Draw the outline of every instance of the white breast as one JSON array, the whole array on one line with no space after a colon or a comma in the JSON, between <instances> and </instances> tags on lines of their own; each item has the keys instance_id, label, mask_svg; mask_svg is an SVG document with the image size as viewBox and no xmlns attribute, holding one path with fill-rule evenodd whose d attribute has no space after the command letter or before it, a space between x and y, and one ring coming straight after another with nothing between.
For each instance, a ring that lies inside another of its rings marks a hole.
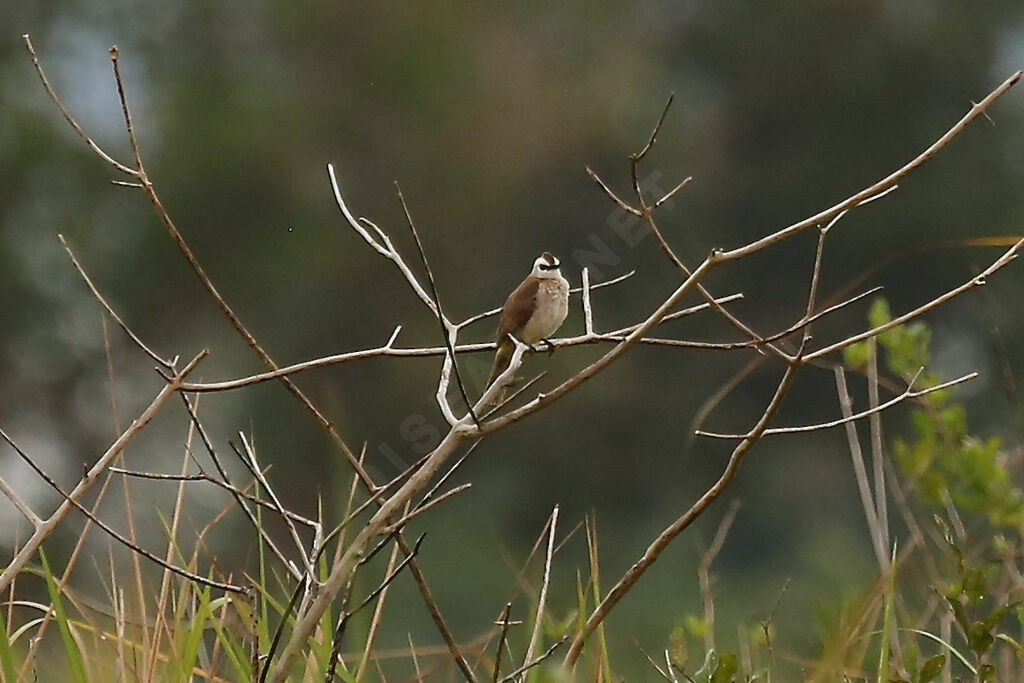
<instances>
[{"instance_id":1,"label":"white breast","mask_svg":"<svg viewBox=\"0 0 1024 683\"><path fill-rule=\"evenodd\" d=\"M535 302L535 311L527 323L523 328L521 341L532 345L552 335L561 325L567 316L569 287L567 281L560 275L556 278L545 278L540 281Z\"/></svg>"}]
</instances>

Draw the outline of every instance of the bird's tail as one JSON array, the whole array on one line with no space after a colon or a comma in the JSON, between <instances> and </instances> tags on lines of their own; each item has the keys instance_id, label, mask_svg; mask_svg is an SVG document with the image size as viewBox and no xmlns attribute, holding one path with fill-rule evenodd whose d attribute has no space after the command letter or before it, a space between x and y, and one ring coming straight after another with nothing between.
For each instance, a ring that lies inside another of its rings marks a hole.
<instances>
[{"instance_id":1,"label":"bird's tail","mask_svg":"<svg viewBox=\"0 0 1024 683\"><path fill-rule=\"evenodd\" d=\"M507 369L510 363L513 352L514 346L510 341L504 340L498 344L490 377L487 383L488 388L493 384L497 377ZM499 403L502 399L502 394L505 394L503 389L495 399Z\"/></svg>"}]
</instances>

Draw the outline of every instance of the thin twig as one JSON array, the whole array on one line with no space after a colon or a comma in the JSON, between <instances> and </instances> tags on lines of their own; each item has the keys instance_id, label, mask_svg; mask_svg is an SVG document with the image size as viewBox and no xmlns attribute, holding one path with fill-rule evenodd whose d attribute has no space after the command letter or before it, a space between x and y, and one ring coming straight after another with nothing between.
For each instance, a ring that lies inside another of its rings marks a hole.
<instances>
[{"instance_id":1,"label":"thin twig","mask_svg":"<svg viewBox=\"0 0 1024 683\"><path fill-rule=\"evenodd\" d=\"M901 394L888 401L873 408L867 409L856 414L845 415L841 418L827 422L808 425L765 429L762 436L810 432L827 429L851 423L878 413L906 400L913 399L971 380L979 376L977 372L972 372L944 383L916 391L912 389L912 384ZM696 435L711 438L733 440L749 438L749 434L726 434L697 430Z\"/></svg>"},{"instance_id":2,"label":"thin twig","mask_svg":"<svg viewBox=\"0 0 1024 683\"><path fill-rule=\"evenodd\" d=\"M35 70L42 82L44 89L67 122L96 155L120 172L133 177L139 177L136 171L118 162L104 152L84 131L64 105L53 89L45 75L28 34L23 34L22 38L30 55Z\"/></svg>"},{"instance_id":3,"label":"thin twig","mask_svg":"<svg viewBox=\"0 0 1024 683\"><path fill-rule=\"evenodd\" d=\"M669 200L680 190L687 185L693 180L693 176L688 176L679 183L671 190L653 204L651 208L656 209L660 207L665 202Z\"/></svg>"},{"instance_id":4,"label":"thin twig","mask_svg":"<svg viewBox=\"0 0 1024 683\"><path fill-rule=\"evenodd\" d=\"M165 385L151 402L90 468L67 495L61 504L33 533L0 574L0 592L6 591L18 573L35 554L38 548L62 521L86 492L94 485L101 475L127 446L161 409L166 401L178 391L184 379L206 355L205 351L198 355L191 361Z\"/></svg>"},{"instance_id":5,"label":"thin twig","mask_svg":"<svg viewBox=\"0 0 1024 683\"><path fill-rule=\"evenodd\" d=\"M549 519L547 550L545 556L544 570L532 634L524 658L524 666L531 661L534 652L539 644L545 614L546 602L552 562L559 510L559 506L556 504Z\"/></svg>"},{"instance_id":6,"label":"thin twig","mask_svg":"<svg viewBox=\"0 0 1024 683\"><path fill-rule=\"evenodd\" d=\"M395 182L396 192L408 225L415 242L423 265L427 275L437 320L440 326L446 347L451 357L456 380L461 395L475 424L479 425L479 421L475 413L464 384L457 363L454 358L452 339L457 330L444 316L435 280L419 236L399 185Z\"/></svg>"},{"instance_id":7,"label":"thin twig","mask_svg":"<svg viewBox=\"0 0 1024 683\"><path fill-rule=\"evenodd\" d=\"M494 659L493 674L493 682L495 683L499 680L501 659L507 636L508 629L511 624L509 620L512 602L507 602L497 623L500 628L499 637Z\"/></svg>"},{"instance_id":8,"label":"thin twig","mask_svg":"<svg viewBox=\"0 0 1024 683\"><path fill-rule=\"evenodd\" d=\"M877 562L884 572L888 567L888 558L886 546L882 544L883 536L877 514L877 508L874 503L861 448L854 423L852 412L852 404L842 365L837 365L834 370L838 396L844 418L851 417L846 423L846 435L850 450L857 485Z\"/></svg>"},{"instance_id":9,"label":"thin twig","mask_svg":"<svg viewBox=\"0 0 1024 683\"><path fill-rule=\"evenodd\" d=\"M173 369L173 362L165 360L153 351L140 339L114 310L100 293L84 270L71 250L62 234L58 234L59 239L75 268L90 291L107 313L140 349L156 362L168 370Z\"/></svg>"},{"instance_id":10,"label":"thin twig","mask_svg":"<svg viewBox=\"0 0 1024 683\"><path fill-rule=\"evenodd\" d=\"M582 303L585 322L585 334L590 335L594 334L593 317L590 296L590 288L589 269L585 267L581 271L582 285Z\"/></svg>"},{"instance_id":11,"label":"thin twig","mask_svg":"<svg viewBox=\"0 0 1024 683\"><path fill-rule=\"evenodd\" d=\"M419 516L444 501L471 488L472 483L466 483L452 489L420 506L385 529L385 533L394 533L403 528L413 519Z\"/></svg>"},{"instance_id":12,"label":"thin twig","mask_svg":"<svg viewBox=\"0 0 1024 683\"><path fill-rule=\"evenodd\" d=\"M301 651L323 614L351 578L360 557L406 502L423 490L463 440L501 429L551 404L606 368L639 342L687 294L692 291L713 268L757 250L748 246L730 252L714 251L648 317L640 327L596 361L559 385L522 406L476 427L466 416L445 435L424 464L397 492L390 497L356 535L312 601L297 617L287 644L276 662L272 678L277 683L283 683L291 664ZM797 366L806 363L802 347L796 357L791 359L774 397L761 417L753 439L744 440L735 448L723 475L686 514L664 532L652 545L651 552L627 574L596 609L566 655L566 663L571 666L578 657L585 639L671 540L703 512L720 494L733 478L742 458L773 417L790 386ZM493 399L498 387L509 381L520 364L525 347L517 345L506 376L501 378L484 393L477 406ZM888 187L887 185L864 195L837 209L835 214ZM829 220L834 214L820 214L815 223Z\"/></svg>"},{"instance_id":13,"label":"thin twig","mask_svg":"<svg viewBox=\"0 0 1024 683\"><path fill-rule=\"evenodd\" d=\"M869 422L871 434L872 454L872 461L874 472L874 492L880 529L882 534L882 547L891 548L889 533L889 525L887 503L887 494L884 470L884 453L882 441L882 430L880 413L877 409L871 416ZM879 406L878 357L877 337L868 340L868 383L869 407L876 410ZM889 567L882 567L883 573Z\"/></svg>"},{"instance_id":14,"label":"thin twig","mask_svg":"<svg viewBox=\"0 0 1024 683\"><path fill-rule=\"evenodd\" d=\"M778 410L794 381L798 365L794 363L788 366L776 389L775 393L747 438L735 447L724 470L718 479L687 511L664 530L649 546L641 557L619 580L600 603L594 609L581 630L573 640L563 662L566 667L572 668L582 651L586 639L621 599L635 584L668 545L703 513L706 508L719 497L735 476L744 457L765 429Z\"/></svg>"},{"instance_id":15,"label":"thin twig","mask_svg":"<svg viewBox=\"0 0 1024 683\"><path fill-rule=\"evenodd\" d=\"M477 683L477 678L463 656L456 640L446 623L423 575L417 563L410 563L410 570L417 587L435 625L441 635L452 658L460 672L468 683ZM397 539L404 553L409 554L408 546L402 547L405 542L403 536L399 535Z\"/></svg>"},{"instance_id":16,"label":"thin twig","mask_svg":"<svg viewBox=\"0 0 1024 683\"><path fill-rule=\"evenodd\" d=\"M196 583L228 592L245 593L246 589L240 586L214 580L188 571L183 568L175 566L134 543L129 539L123 536L101 520L89 509L67 492L12 440L10 436L0 428L0 437L10 445L24 462L42 479L59 494L63 497L64 501L74 507L85 516L94 524L114 539L134 552L145 557L152 562L187 579Z\"/></svg>"},{"instance_id":17,"label":"thin twig","mask_svg":"<svg viewBox=\"0 0 1024 683\"><path fill-rule=\"evenodd\" d=\"M755 253L810 227L820 225L830 220L840 213L882 193L898 183L903 178L927 162L956 137L994 102L1024 77L1024 69L1014 73L979 102L973 105L967 113L941 136L907 164L886 176L877 182L831 207L757 240L723 254L726 259L731 260Z\"/></svg>"},{"instance_id":18,"label":"thin twig","mask_svg":"<svg viewBox=\"0 0 1024 683\"><path fill-rule=\"evenodd\" d=\"M662 112L652 132L648 141L642 150L631 158L633 161L638 162L643 159L646 155L653 147L656 141L656 138L661 129L669 109L674 99L674 93L670 93Z\"/></svg>"},{"instance_id":19,"label":"thin twig","mask_svg":"<svg viewBox=\"0 0 1024 683\"><path fill-rule=\"evenodd\" d=\"M586 167L585 171L592 180L599 185L608 197L621 209L626 212L639 217L643 214L637 209L629 205L617 196L590 167Z\"/></svg>"},{"instance_id":20,"label":"thin twig","mask_svg":"<svg viewBox=\"0 0 1024 683\"><path fill-rule=\"evenodd\" d=\"M243 432L239 431L238 434L244 449L244 454L238 450L236 446L229 441L229 445L235 451L239 458L269 496L274 510L283 520L302 559L306 570L311 578L315 577L314 567L296 528L277 495L264 475L248 440Z\"/></svg>"},{"instance_id":21,"label":"thin twig","mask_svg":"<svg viewBox=\"0 0 1024 683\"><path fill-rule=\"evenodd\" d=\"M380 356L399 357L416 357L443 356L449 353L446 346L430 347L396 348L392 346L394 334L387 345L323 357L233 380L208 383L183 383L181 390L192 393L216 392L232 390L276 379L284 376L337 364ZM640 327L642 322L609 332L551 339L551 343L555 348L610 342L619 343L629 334ZM679 340L656 339L644 337L639 343L686 346L726 350L749 348L754 342L724 343L694 342ZM496 347L494 342L453 345L454 353L493 352ZM704 311L711 307L706 303L665 314L660 322L666 322ZM848 301L816 314L815 320L877 290L871 290ZM715 299L717 304L723 304L742 299L743 295L738 293ZM799 324L776 335L785 336L800 328ZM596 289L598 285L592 285L591 290Z\"/></svg>"},{"instance_id":22,"label":"thin twig","mask_svg":"<svg viewBox=\"0 0 1024 683\"><path fill-rule=\"evenodd\" d=\"M706 628L704 642L706 652L715 649L714 634L714 605L710 572L711 566L721 550L740 506L740 500L734 500L720 522L712 541L708 548L702 555L698 568L698 579L704 605L704 617Z\"/></svg>"},{"instance_id":23,"label":"thin twig","mask_svg":"<svg viewBox=\"0 0 1024 683\"><path fill-rule=\"evenodd\" d=\"M1018 241L983 271L963 284L933 299L927 303L884 324L847 338L807 354L806 361L809 362L866 339L875 336L895 327L902 325L914 319L975 287L984 285L989 277L1017 258L1017 253L1024 244L1024 239Z\"/></svg>"},{"instance_id":24,"label":"thin twig","mask_svg":"<svg viewBox=\"0 0 1024 683\"><path fill-rule=\"evenodd\" d=\"M568 634L565 634L549 647L546 651L536 658L501 679L502 683L513 680L517 677L540 664L551 656L568 638Z\"/></svg>"},{"instance_id":25,"label":"thin twig","mask_svg":"<svg viewBox=\"0 0 1024 683\"><path fill-rule=\"evenodd\" d=\"M295 580L299 579L304 575L293 562L289 560L268 535L241 495L234 494L233 487L230 491L236 503L259 536ZM224 482L230 484L230 477L216 452L210 439L192 404L185 393L179 393L180 397L184 406L194 425L207 452ZM312 573L307 574L312 577Z\"/></svg>"}]
</instances>

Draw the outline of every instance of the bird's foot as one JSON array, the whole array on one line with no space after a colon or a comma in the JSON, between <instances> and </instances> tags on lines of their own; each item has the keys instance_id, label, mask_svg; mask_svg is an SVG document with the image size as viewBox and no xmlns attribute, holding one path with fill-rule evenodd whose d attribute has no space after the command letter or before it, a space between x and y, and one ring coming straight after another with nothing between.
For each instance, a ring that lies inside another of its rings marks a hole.
<instances>
[{"instance_id":1,"label":"bird's foot","mask_svg":"<svg viewBox=\"0 0 1024 683\"><path fill-rule=\"evenodd\" d=\"M549 339L545 338L540 341L542 345L546 346L546 351L549 355L555 351L555 346Z\"/></svg>"}]
</instances>

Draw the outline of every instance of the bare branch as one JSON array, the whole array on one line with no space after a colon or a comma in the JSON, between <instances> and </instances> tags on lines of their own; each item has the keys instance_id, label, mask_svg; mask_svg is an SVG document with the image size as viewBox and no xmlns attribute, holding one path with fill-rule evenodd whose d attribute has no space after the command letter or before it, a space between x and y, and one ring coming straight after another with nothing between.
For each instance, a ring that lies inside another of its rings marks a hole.
<instances>
[{"instance_id":1,"label":"bare branch","mask_svg":"<svg viewBox=\"0 0 1024 683\"><path fill-rule=\"evenodd\" d=\"M40 545L57 527L82 497L96 482L102 474L125 448L152 419L159 411L167 400L177 392L184 379L206 355L205 351L198 355L168 382L141 413L88 470L70 492L66 494L64 502L45 520L37 526L33 534L18 551L0 574L0 592L6 591L24 566L35 554Z\"/></svg>"},{"instance_id":2,"label":"bare branch","mask_svg":"<svg viewBox=\"0 0 1024 683\"><path fill-rule=\"evenodd\" d=\"M336 202L349 225L377 252L395 264L417 296L436 317L439 313L431 298L393 245L388 235L370 221L364 218L356 220L348 208L343 199L336 179L333 165L329 163L327 168L330 181ZM371 227L377 235L376 238L370 235L365 226Z\"/></svg>"},{"instance_id":3,"label":"bare branch","mask_svg":"<svg viewBox=\"0 0 1024 683\"><path fill-rule=\"evenodd\" d=\"M84 131L64 105L50 84L42 68L28 33L24 34L22 38L30 55L34 67L47 93L67 122L96 155L120 172L133 177L138 177L137 172L115 160L100 148Z\"/></svg>"},{"instance_id":4,"label":"bare branch","mask_svg":"<svg viewBox=\"0 0 1024 683\"><path fill-rule=\"evenodd\" d=\"M669 200L680 190L687 185L693 180L693 176L688 176L677 185L677 186L667 193L661 198L656 201L651 208L654 209L658 208L664 203Z\"/></svg>"},{"instance_id":5,"label":"bare branch","mask_svg":"<svg viewBox=\"0 0 1024 683\"><path fill-rule=\"evenodd\" d=\"M409 228L416 244L423 265L426 271L434 306L435 316L441 328L442 336L450 358L459 390L474 423L478 425L479 421L474 411L460 373L453 349L453 341L457 333L458 328L452 325L443 314L443 309L436 286L436 283L421 241L397 181L395 184L398 198L401 205ZM446 398L443 402L447 406Z\"/></svg>"},{"instance_id":6,"label":"bare branch","mask_svg":"<svg viewBox=\"0 0 1024 683\"><path fill-rule=\"evenodd\" d=\"M59 239L74 266L90 291L105 310L137 346L153 360L168 370L173 369L173 363L163 359L148 347L126 324L107 302L89 278L71 250L63 235L58 234Z\"/></svg>"},{"instance_id":7,"label":"bare branch","mask_svg":"<svg viewBox=\"0 0 1024 683\"><path fill-rule=\"evenodd\" d=\"M360 660L356 668L355 681L361 681L364 677L368 668L371 653L377 637L390 584L408 563L413 561L425 536L423 533L416 541L410 554L396 567L395 566L399 551L399 546L395 545L388 561L385 578L378 588L370 594L364 602L364 605L373 600L377 600Z\"/></svg>"},{"instance_id":8,"label":"bare branch","mask_svg":"<svg viewBox=\"0 0 1024 683\"><path fill-rule=\"evenodd\" d=\"M277 507L271 502L250 493L246 490L235 486L229 482L222 481L205 472L201 472L197 474L174 474L138 471L111 466L108 470L109 472L135 478L166 481L188 482L195 481L208 483L243 497L247 500L266 509L278 512ZM290 520L306 525L315 530L319 526L317 522L285 508L284 513Z\"/></svg>"},{"instance_id":9,"label":"bare branch","mask_svg":"<svg viewBox=\"0 0 1024 683\"><path fill-rule=\"evenodd\" d=\"M643 159L646 155L653 147L656 141L657 136L660 131L670 107L674 99L674 93L670 93L662 112L652 132L648 141L642 150L631 158L634 162L638 162Z\"/></svg>"},{"instance_id":10,"label":"bare branch","mask_svg":"<svg viewBox=\"0 0 1024 683\"><path fill-rule=\"evenodd\" d=\"M500 628L499 637L494 659L493 674L493 683L497 683L500 675L500 668L502 653L506 640L509 627L512 623L509 620L512 603L508 601L497 623Z\"/></svg>"},{"instance_id":11,"label":"bare branch","mask_svg":"<svg viewBox=\"0 0 1024 683\"><path fill-rule=\"evenodd\" d=\"M128 548L133 552L143 556L155 564L196 583L228 592L239 593L246 593L246 588L228 583L217 581L188 571L181 567L176 566L151 553L122 535L98 518L89 508L81 504L76 498L72 497L74 492L68 493L11 439L1 428L0 436L14 449L21 459L43 479L46 483L63 497L66 504L75 508L112 538ZM43 528L43 524L36 528Z\"/></svg>"},{"instance_id":12,"label":"bare branch","mask_svg":"<svg viewBox=\"0 0 1024 683\"><path fill-rule=\"evenodd\" d=\"M550 579L551 564L554 551L554 543L556 534L559 506L556 504L549 518L547 550L545 556L544 570L532 634L524 658L524 667L532 660L534 652L539 644L545 612L548 587Z\"/></svg>"},{"instance_id":13,"label":"bare branch","mask_svg":"<svg viewBox=\"0 0 1024 683\"><path fill-rule=\"evenodd\" d=\"M268 535L241 495L236 495L232 490L236 487L231 487L231 491L236 503L259 536L294 579L299 580L303 577L304 573L298 569L293 562L289 560ZM230 484L230 479L225 468L221 462L204 427L186 394L180 393L181 400L207 452L224 482ZM314 575L307 571L311 579Z\"/></svg>"},{"instance_id":14,"label":"bare branch","mask_svg":"<svg viewBox=\"0 0 1024 683\"><path fill-rule=\"evenodd\" d=\"M750 436L735 447L723 472L715 483L681 516L670 525L652 542L639 560L624 574L590 615L581 631L575 636L563 661L565 667L572 668L581 653L587 638L657 559L661 553L676 537L699 517L709 505L718 498L735 476L743 458L760 436L776 413L792 385L798 368L798 363L789 364L776 389L775 394L750 432Z\"/></svg>"},{"instance_id":15,"label":"bare branch","mask_svg":"<svg viewBox=\"0 0 1024 683\"><path fill-rule=\"evenodd\" d=\"M5 480L0 475L0 490L11 502L20 513L31 523L33 527L38 529L42 524L42 519L38 517Z\"/></svg>"},{"instance_id":16,"label":"bare branch","mask_svg":"<svg viewBox=\"0 0 1024 683\"><path fill-rule=\"evenodd\" d=\"M600 186L607 196L622 210L636 216L642 216L642 212L626 203L617 196L590 167L586 167L586 172L591 179Z\"/></svg>"},{"instance_id":17,"label":"bare branch","mask_svg":"<svg viewBox=\"0 0 1024 683\"><path fill-rule=\"evenodd\" d=\"M277 495L264 475L248 440L243 432L239 431L238 434L244 450L244 454L238 451L234 444L229 443L240 459L270 498L274 509L282 519L288 529L296 548L302 559L305 569L311 578L315 577L315 569L296 528ZM313 528L319 528L318 524Z\"/></svg>"},{"instance_id":18,"label":"bare branch","mask_svg":"<svg viewBox=\"0 0 1024 683\"><path fill-rule=\"evenodd\" d=\"M698 579L704 605L704 618L707 629L704 640L705 649L709 651L715 649L714 632L714 605L710 572L711 566L721 550L740 506L739 500L734 500L725 515L720 522L710 545L702 555L698 568Z\"/></svg>"},{"instance_id":19,"label":"bare branch","mask_svg":"<svg viewBox=\"0 0 1024 683\"><path fill-rule=\"evenodd\" d=\"M323 357L238 379L219 382L199 383L185 382L182 386L183 391L196 393L226 391L272 380L284 376L337 364L379 356L408 357L442 356L448 353L447 347L394 348L392 344L396 336L394 332L388 344L378 347ZM558 347L621 341L630 333L639 328L642 322L610 332L552 339L552 345ZM697 342L643 338L640 343L673 345L724 350L752 347L753 342L723 343ZM453 350L456 354L493 351L496 347L494 342L454 345ZM708 309L711 304L702 304L668 314L662 318L662 322L688 316ZM812 319L817 319L870 293L870 291L841 304L816 314ZM734 294L716 299L716 303L723 304L744 298L742 294ZM798 326L779 333L780 338L798 329ZM601 285L592 285L590 290L597 289Z\"/></svg>"},{"instance_id":20,"label":"bare branch","mask_svg":"<svg viewBox=\"0 0 1024 683\"><path fill-rule=\"evenodd\" d=\"M590 298L590 288L589 269L585 267L581 271L582 285L582 303L585 322L585 335L594 335L593 321L593 317Z\"/></svg>"},{"instance_id":21,"label":"bare branch","mask_svg":"<svg viewBox=\"0 0 1024 683\"><path fill-rule=\"evenodd\" d=\"M852 401L848 390L843 367L837 364L834 370L836 386L841 410L845 418L850 418L846 423L846 434L857 484L877 563L884 570L888 565L887 546L882 544L883 534L881 529L868 478L862 451L853 420L852 409Z\"/></svg>"},{"instance_id":22,"label":"bare branch","mask_svg":"<svg viewBox=\"0 0 1024 683\"><path fill-rule=\"evenodd\" d=\"M410 521L440 503L454 496L471 488L472 483L466 483L452 489L429 501L423 504L385 529L385 533L394 533L400 530Z\"/></svg>"},{"instance_id":23,"label":"bare branch","mask_svg":"<svg viewBox=\"0 0 1024 683\"><path fill-rule=\"evenodd\" d=\"M878 413L906 400L912 399L968 381L978 377L978 372L972 372L944 383L931 387L916 391L912 389L912 384L901 394L884 403L856 414L847 416L824 423L789 427L770 428L763 431L761 436L810 432L831 428L853 422ZM711 438L735 440L749 438L749 434L724 434L698 430L697 435Z\"/></svg>"},{"instance_id":24,"label":"bare branch","mask_svg":"<svg viewBox=\"0 0 1024 683\"><path fill-rule=\"evenodd\" d=\"M507 675L501 679L502 683L513 680L517 677L540 664L551 656L568 638L568 634L566 634L550 646L546 651L536 658L518 669Z\"/></svg>"},{"instance_id":25,"label":"bare branch","mask_svg":"<svg viewBox=\"0 0 1024 683\"><path fill-rule=\"evenodd\" d=\"M136 135L127 102L119 67L119 52L116 45L110 48L109 55L113 67L116 84L123 117L136 169L142 177L140 179L144 189L149 182L144 173Z\"/></svg>"},{"instance_id":26,"label":"bare branch","mask_svg":"<svg viewBox=\"0 0 1024 683\"><path fill-rule=\"evenodd\" d=\"M806 358L807 362L826 355L868 338L875 336L914 319L971 289L985 284L988 277L995 273L1015 259L1018 251L1024 243L1023 239L1017 242L986 269L962 285L946 292L927 303L882 325L858 334L807 354Z\"/></svg>"},{"instance_id":27,"label":"bare branch","mask_svg":"<svg viewBox=\"0 0 1024 683\"><path fill-rule=\"evenodd\" d=\"M890 548L889 524L886 487L884 469L884 453L883 449L879 391L877 338L872 338L868 341L869 355L867 372L868 376L869 407L876 410L870 417L869 423L871 432L872 454L872 461L874 472L874 487L875 501L880 530L882 534L882 547ZM887 558L885 565L880 567L883 573L888 571L891 558Z\"/></svg>"},{"instance_id":28,"label":"bare branch","mask_svg":"<svg viewBox=\"0 0 1024 683\"><path fill-rule=\"evenodd\" d=\"M994 102L1024 77L1024 69L1013 74L978 103L973 105L963 117L919 155L899 169L872 185L829 208L760 239L738 248L724 253L723 258L733 260L759 251L812 226L819 225L830 220L842 212L880 195L897 184L899 180L906 176L928 161L957 136L975 119L980 115Z\"/></svg>"},{"instance_id":29,"label":"bare branch","mask_svg":"<svg viewBox=\"0 0 1024 683\"><path fill-rule=\"evenodd\" d=\"M414 562L410 564L410 571L429 613L444 641L454 662L465 679L469 683L477 683L477 678L463 656L454 637L446 623L423 575L417 564ZM399 533L397 540L404 553L411 554L403 536Z\"/></svg>"}]
</instances>

